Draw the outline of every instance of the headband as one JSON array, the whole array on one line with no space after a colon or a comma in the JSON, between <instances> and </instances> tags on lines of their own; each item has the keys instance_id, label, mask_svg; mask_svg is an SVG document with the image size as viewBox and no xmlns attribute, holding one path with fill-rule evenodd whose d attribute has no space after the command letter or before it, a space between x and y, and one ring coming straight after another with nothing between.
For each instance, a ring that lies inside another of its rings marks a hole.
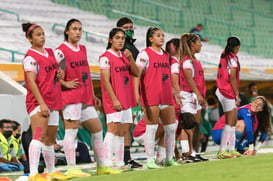
<instances>
[{"instance_id":1,"label":"headband","mask_svg":"<svg viewBox=\"0 0 273 181\"><path fill-rule=\"evenodd\" d=\"M34 24L32 25L31 25L27 31L26 35L27 37L28 39L29 37L29 35L31 31L35 28L39 26L40 25Z\"/></svg>"},{"instance_id":2,"label":"headband","mask_svg":"<svg viewBox=\"0 0 273 181\"><path fill-rule=\"evenodd\" d=\"M187 42L188 44L189 46L190 44L190 43L194 41L197 37L195 34L192 39Z\"/></svg>"}]
</instances>

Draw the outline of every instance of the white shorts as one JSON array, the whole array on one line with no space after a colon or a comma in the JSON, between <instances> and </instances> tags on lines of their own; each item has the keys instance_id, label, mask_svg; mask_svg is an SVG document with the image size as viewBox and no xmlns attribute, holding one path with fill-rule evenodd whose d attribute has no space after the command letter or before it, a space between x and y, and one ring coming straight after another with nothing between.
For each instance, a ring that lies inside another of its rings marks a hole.
<instances>
[{"instance_id":1,"label":"white shorts","mask_svg":"<svg viewBox=\"0 0 273 181\"><path fill-rule=\"evenodd\" d=\"M109 123L115 122L113 123L119 122L123 124L126 123L133 123L132 113L132 109L130 107L129 109L123 110L119 112L109 113L111 114L106 114L106 121L107 125Z\"/></svg>"},{"instance_id":2,"label":"white shorts","mask_svg":"<svg viewBox=\"0 0 273 181\"><path fill-rule=\"evenodd\" d=\"M145 133L140 136L138 137L133 137L134 140L138 143L142 145L144 145L144 139Z\"/></svg>"},{"instance_id":3,"label":"white shorts","mask_svg":"<svg viewBox=\"0 0 273 181\"><path fill-rule=\"evenodd\" d=\"M164 104L160 104L157 106L161 109L159 110L162 110L168 107L169 106L171 105Z\"/></svg>"},{"instance_id":4,"label":"white shorts","mask_svg":"<svg viewBox=\"0 0 273 181\"><path fill-rule=\"evenodd\" d=\"M95 106L90 106L85 104L79 103L75 104L73 104L65 105L63 111L63 116L65 120L80 120L80 122L83 122L90 119L98 118L97 112L96 111L94 107Z\"/></svg>"},{"instance_id":5,"label":"white shorts","mask_svg":"<svg viewBox=\"0 0 273 181\"><path fill-rule=\"evenodd\" d=\"M202 109L202 107L198 102L197 97L195 93L191 93L184 91L180 91L180 95L185 99L182 99L181 113L185 113L186 112L194 114L198 113L197 112L197 111Z\"/></svg>"},{"instance_id":6,"label":"white shorts","mask_svg":"<svg viewBox=\"0 0 273 181\"><path fill-rule=\"evenodd\" d=\"M217 89L215 94L216 94L217 97L223 108L223 111L226 112L230 111L237 107L235 101L235 99L229 99L225 97L220 93L219 89Z\"/></svg>"},{"instance_id":7,"label":"white shorts","mask_svg":"<svg viewBox=\"0 0 273 181\"><path fill-rule=\"evenodd\" d=\"M48 125L53 126L58 126L59 124L59 111L55 110L50 110L50 114L48 122ZM29 118L30 117L38 113L38 112L42 112L40 110L40 106L38 106L29 114Z\"/></svg>"}]
</instances>

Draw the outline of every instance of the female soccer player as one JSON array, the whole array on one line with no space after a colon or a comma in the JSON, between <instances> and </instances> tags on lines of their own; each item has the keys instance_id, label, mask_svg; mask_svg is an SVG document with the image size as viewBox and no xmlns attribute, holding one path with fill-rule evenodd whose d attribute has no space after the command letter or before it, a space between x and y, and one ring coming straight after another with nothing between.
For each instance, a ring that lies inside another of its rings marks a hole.
<instances>
[{"instance_id":1,"label":"female soccer player","mask_svg":"<svg viewBox=\"0 0 273 181\"><path fill-rule=\"evenodd\" d=\"M69 167L67 174L72 177L83 177L90 176L90 174L82 172L81 170L75 167L76 164L75 149L77 141L77 134L80 123L84 124L92 134L91 141L97 163L97 174L110 174L114 173L112 169L106 166L104 154L104 149L102 129L95 107L99 107L102 103L95 95L92 84L86 50L85 46L79 44L82 33L82 25L80 21L76 19L70 19L67 23L66 27L64 31L65 42L63 43L56 49L55 54L60 65L65 71L65 77L63 81L61 81L62 87L62 99L64 107L63 112L65 132L64 141L64 147L67 163Z\"/></svg>"},{"instance_id":2,"label":"female soccer player","mask_svg":"<svg viewBox=\"0 0 273 181\"><path fill-rule=\"evenodd\" d=\"M137 100L139 100L139 86L140 84L141 100L141 104L144 110L144 116L146 125L146 129L144 142L146 154L148 158L148 161L146 167L151 169L154 168L159 168L159 166L155 164L154 155L155 139L155 135L158 125L159 116L162 121L164 129L164 140L166 147L166 157L165 166L179 165L173 160L173 156L175 144L175 132L176 128L175 117L175 113L172 90L171 75L170 64L169 59L169 55L162 50L162 47L164 43L164 34L162 30L156 27L150 27L147 32L146 37L146 48L140 52L137 58L136 62L138 66L141 73L141 77L135 80L135 89Z\"/></svg>"},{"instance_id":3,"label":"female soccer player","mask_svg":"<svg viewBox=\"0 0 273 181\"><path fill-rule=\"evenodd\" d=\"M102 90L103 106L106 115L107 127L107 132L104 141L106 162L108 166L112 166L112 155L115 154L117 161L116 166L120 167L124 166L124 136L128 130L125 123L132 123L132 112L131 108L136 106L136 100L134 90L134 85L133 76L139 77L139 71L137 67L130 51L126 49L123 53L121 50L123 48L125 41L125 32L120 28L113 28L109 34L109 38L106 52L100 56L101 85Z\"/></svg>"},{"instance_id":4,"label":"female soccer player","mask_svg":"<svg viewBox=\"0 0 273 181\"><path fill-rule=\"evenodd\" d=\"M216 81L217 85L216 95L223 108L224 113L226 122L222 133L221 140L220 149L218 153L218 158L223 158L238 157L241 155L235 149L235 129L237 118L236 116L237 112L237 107L235 107L239 105L239 75L240 67L239 60L236 54L240 51L240 42L239 38L235 37L229 37L224 51L222 52L218 69L217 77Z\"/></svg>"},{"instance_id":5,"label":"female soccer player","mask_svg":"<svg viewBox=\"0 0 273 181\"><path fill-rule=\"evenodd\" d=\"M202 66L200 62L196 59L195 54L200 52L202 45L199 36L195 34L187 33L188 34L183 34L180 40L180 66L178 70L176 67L176 72L179 70L179 90L177 81L173 81L173 85L175 93L183 97L183 105L180 105L181 111L182 113L187 112L194 114L197 123L200 123L201 119L201 109L206 106L205 95L206 97L206 86L204 78L204 74ZM190 158L194 161L200 161L200 159L196 159L196 152L198 152L199 142L199 124L196 124L193 130L193 138L192 142L193 146L193 151ZM187 143L187 141L183 142L185 148Z\"/></svg>"},{"instance_id":6,"label":"female soccer player","mask_svg":"<svg viewBox=\"0 0 273 181\"><path fill-rule=\"evenodd\" d=\"M271 128L270 115L268 104L263 96L258 96L249 104L238 108L238 112L237 117L238 120L236 126L236 142L235 147L240 151L247 155L255 155L258 150L262 144L265 140ZM217 122L214 127L212 133L212 138L216 144L220 144L222 134L225 123L225 116L223 115ZM255 140L254 135L257 130L261 131L261 135L258 144L254 147ZM249 145L249 149L244 152L244 149L247 144Z\"/></svg>"},{"instance_id":7,"label":"female soccer player","mask_svg":"<svg viewBox=\"0 0 273 181\"><path fill-rule=\"evenodd\" d=\"M59 115L58 111L62 109L61 94L61 87L59 79L64 77L64 72L60 70L52 49L44 47L45 41L45 35L42 27L36 24L29 23L25 23L21 25L23 30L26 34L25 35L31 44L31 48L27 52L23 61L23 65L25 74L25 81L27 90L26 103L27 111L30 117L33 138L29 147L29 161L30 169L29 180L34 181L40 181L54 179L66 179L70 178L55 170L54 144L56 139L59 119ZM47 178L41 177L38 173L38 167L41 150L48 170Z\"/></svg>"}]
</instances>

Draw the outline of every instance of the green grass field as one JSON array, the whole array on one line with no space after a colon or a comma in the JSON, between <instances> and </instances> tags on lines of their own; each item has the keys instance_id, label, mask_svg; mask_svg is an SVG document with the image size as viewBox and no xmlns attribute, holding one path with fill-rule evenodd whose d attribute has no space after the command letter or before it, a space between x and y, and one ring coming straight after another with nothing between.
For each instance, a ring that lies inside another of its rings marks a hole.
<instances>
[{"instance_id":1,"label":"green grass field","mask_svg":"<svg viewBox=\"0 0 273 181\"><path fill-rule=\"evenodd\" d=\"M235 159L217 160L211 161L198 163L186 164L180 166L151 170L147 170L131 171L124 173L116 175L94 176L83 178L75 178L71 181L90 181L94 180L99 181L151 181L174 181L178 180L187 181L249 181L269 181L273 180L273 153L269 154L262 154L255 156L251 157L233 158ZM19 176L8 176L14 180ZM2 173L1 176L5 176Z\"/></svg>"}]
</instances>

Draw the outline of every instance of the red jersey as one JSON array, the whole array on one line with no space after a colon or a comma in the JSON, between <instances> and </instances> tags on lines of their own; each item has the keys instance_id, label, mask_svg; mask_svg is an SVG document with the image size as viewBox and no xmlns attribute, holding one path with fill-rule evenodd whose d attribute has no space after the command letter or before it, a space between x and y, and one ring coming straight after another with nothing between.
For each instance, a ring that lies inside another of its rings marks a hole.
<instances>
[{"instance_id":1,"label":"red jersey","mask_svg":"<svg viewBox=\"0 0 273 181\"><path fill-rule=\"evenodd\" d=\"M100 56L100 58L103 57L107 57L109 61L111 75L110 80L112 87L117 98L120 102L122 106L122 110L125 110L132 107L137 107L134 89L134 85L133 76L130 70L130 65L129 61L125 56L123 52L121 52L121 57L116 56L111 53L107 50L105 53ZM112 100L108 94L104 86L102 78L101 77L101 82L102 98L104 110L106 114L111 114L109 113L117 112L114 108Z\"/></svg>"},{"instance_id":2,"label":"red jersey","mask_svg":"<svg viewBox=\"0 0 273 181\"><path fill-rule=\"evenodd\" d=\"M65 57L66 65L65 72L65 76L64 80L66 81L70 81L77 78L81 85L77 88L73 89L62 88L63 103L64 105L80 103L84 103L93 106L93 91L91 78L90 74L89 65L87 60L87 56L86 49L84 45L79 45L80 50L78 51L74 51L64 43L63 43L56 49L60 49L63 53Z\"/></svg>"},{"instance_id":3,"label":"red jersey","mask_svg":"<svg viewBox=\"0 0 273 181\"><path fill-rule=\"evenodd\" d=\"M236 79L238 91L239 93L239 76L240 66L238 58L235 54L231 53L231 54L224 57L224 53L226 52L223 52L221 56L221 57L218 69L217 78L216 80L217 86L221 94L225 97L231 99L235 99L236 96L231 84L230 80L230 76L228 70L228 65L233 58L235 59L237 63L236 72Z\"/></svg>"},{"instance_id":4,"label":"red jersey","mask_svg":"<svg viewBox=\"0 0 273 181\"><path fill-rule=\"evenodd\" d=\"M150 48L149 47L143 50L147 53L147 54L149 58L149 65L145 73L141 75L140 83L141 99L141 105L145 107L145 106L149 106L162 104L173 105L172 83L171 80L171 71L170 67L169 56L167 53L163 52L163 56L155 52Z\"/></svg>"},{"instance_id":5,"label":"red jersey","mask_svg":"<svg viewBox=\"0 0 273 181\"><path fill-rule=\"evenodd\" d=\"M62 98L61 91L61 87L60 82L56 75L59 68L58 64L56 60L52 49L48 48L44 48L48 53L48 57L46 57L30 49L26 54L25 57L30 56L36 61L39 67L39 71L36 76L36 80L35 81L39 89L41 95L46 104L50 110L62 110L63 106L62 107L61 96ZM29 88L29 85L26 79L26 75L24 72L26 86L27 90L26 100L26 104L27 112L30 113L36 108L39 104Z\"/></svg>"},{"instance_id":6,"label":"red jersey","mask_svg":"<svg viewBox=\"0 0 273 181\"><path fill-rule=\"evenodd\" d=\"M201 64L198 60L194 59L191 62L193 65L194 70L191 71L194 71L194 75L193 79L201 95L205 98L206 96L206 86L204 77L204 73L203 68ZM187 60L189 60L189 58L190 57L186 56L182 59L181 64L181 68L179 74L179 83L181 91L192 92L193 92L188 83L185 76L183 67L183 63Z\"/></svg>"},{"instance_id":7,"label":"red jersey","mask_svg":"<svg viewBox=\"0 0 273 181\"><path fill-rule=\"evenodd\" d=\"M146 130L146 125L144 117L143 117L140 122L136 125L133 131L133 137L139 137L145 134ZM163 127L163 125L159 123L158 122L158 127Z\"/></svg>"}]
</instances>

